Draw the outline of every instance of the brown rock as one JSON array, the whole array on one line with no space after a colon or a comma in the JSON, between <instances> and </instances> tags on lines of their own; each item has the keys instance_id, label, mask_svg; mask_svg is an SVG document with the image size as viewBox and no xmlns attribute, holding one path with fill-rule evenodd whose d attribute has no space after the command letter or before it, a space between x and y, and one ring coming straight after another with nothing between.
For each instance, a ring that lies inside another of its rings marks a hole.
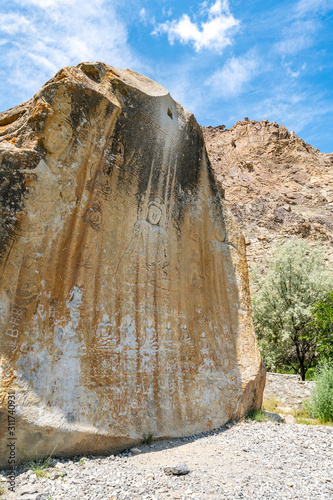
<instances>
[{"instance_id":1,"label":"brown rock","mask_svg":"<svg viewBox=\"0 0 333 500\"><path fill-rule=\"evenodd\" d=\"M16 460L54 453L61 455L110 452L135 445L146 433L158 437L187 435L220 426L232 418L243 415L250 406L260 406L265 376L252 325L244 240L223 198L223 192L215 180L206 154L201 131L193 116L173 100L164 88L140 74L97 63L83 63L78 66L63 69L27 103L0 115L1 132L0 203L1 217L0 248L1 254L0 323L3 377L1 384L2 415L0 432L1 465L8 465L7 437L16 438ZM8 434L8 408L13 408L12 435Z\"/></svg>"},{"instance_id":2,"label":"brown rock","mask_svg":"<svg viewBox=\"0 0 333 500\"><path fill-rule=\"evenodd\" d=\"M319 240L326 245L329 258L333 263L333 225L332 221L333 209L333 154L325 154L307 144L293 132L289 132L283 125L263 121L237 122L232 128L222 130L218 127L203 128L207 150L218 179L225 188L225 197L244 232L253 242L249 265L270 253L274 247L274 243L282 242L284 238L302 237L314 244ZM271 242L268 252L264 247L264 239L260 239L259 235L266 235Z\"/></svg>"}]
</instances>

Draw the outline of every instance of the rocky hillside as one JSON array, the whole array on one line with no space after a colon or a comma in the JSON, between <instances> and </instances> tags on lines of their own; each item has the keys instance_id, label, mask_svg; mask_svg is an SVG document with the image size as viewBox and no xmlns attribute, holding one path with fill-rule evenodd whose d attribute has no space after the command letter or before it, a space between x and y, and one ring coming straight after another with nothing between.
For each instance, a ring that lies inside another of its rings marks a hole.
<instances>
[{"instance_id":1,"label":"rocky hillside","mask_svg":"<svg viewBox=\"0 0 333 500\"><path fill-rule=\"evenodd\" d=\"M239 121L231 128L226 130L224 126L202 128L209 156L217 175L225 190L225 196L234 214L241 225L246 238L248 259L250 264L261 259L263 254L270 251L274 243L290 237L308 238L311 243L320 240L328 247L329 260L333 261L333 170L333 153L325 154L306 143L293 132L289 132L284 126L276 123L270 123L266 120L256 121L246 119Z\"/></svg>"}]
</instances>

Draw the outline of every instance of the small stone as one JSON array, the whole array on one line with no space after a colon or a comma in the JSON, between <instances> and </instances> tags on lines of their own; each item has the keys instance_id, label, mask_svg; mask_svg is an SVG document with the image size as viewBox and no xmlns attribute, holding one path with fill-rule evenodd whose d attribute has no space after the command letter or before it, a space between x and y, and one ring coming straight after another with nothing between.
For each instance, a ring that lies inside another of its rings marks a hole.
<instances>
[{"instance_id":1,"label":"small stone","mask_svg":"<svg viewBox=\"0 0 333 500\"><path fill-rule=\"evenodd\" d=\"M191 471L190 470L186 463L182 462L180 464L179 462L176 466L166 467L164 469L165 474L170 475L185 475L189 473Z\"/></svg>"},{"instance_id":2,"label":"small stone","mask_svg":"<svg viewBox=\"0 0 333 500\"><path fill-rule=\"evenodd\" d=\"M56 469L63 469L65 466L63 463L59 462L53 467Z\"/></svg>"},{"instance_id":3,"label":"small stone","mask_svg":"<svg viewBox=\"0 0 333 500\"><path fill-rule=\"evenodd\" d=\"M58 477L63 477L67 475L67 472L63 470L59 471L52 472L49 478L49 479L54 480L60 478Z\"/></svg>"},{"instance_id":4,"label":"small stone","mask_svg":"<svg viewBox=\"0 0 333 500\"><path fill-rule=\"evenodd\" d=\"M131 448L130 451L132 454L137 455L142 453L142 450L138 448Z\"/></svg>"},{"instance_id":5,"label":"small stone","mask_svg":"<svg viewBox=\"0 0 333 500\"><path fill-rule=\"evenodd\" d=\"M22 496L25 495L33 495L34 493L38 493L38 488L34 485L25 485L21 488L20 489L18 493Z\"/></svg>"},{"instance_id":6,"label":"small stone","mask_svg":"<svg viewBox=\"0 0 333 500\"><path fill-rule=\"evenodd\" d=\"M263 410L263 412L270 420L275 422L280 423L284 422L284 419L278 414L270 412Z\"/></svg>"},{"instance_id":7,"label":"small stone","mask_svg":"<svg viewBox=\"0 0 333 500\"><path fill-rule=\"evenodd\" d=\"M296 422L296 418L294 416L290 415L286 415L284 418L285 422L288 424L295 424Z\"/></svg>"}]
</instances>

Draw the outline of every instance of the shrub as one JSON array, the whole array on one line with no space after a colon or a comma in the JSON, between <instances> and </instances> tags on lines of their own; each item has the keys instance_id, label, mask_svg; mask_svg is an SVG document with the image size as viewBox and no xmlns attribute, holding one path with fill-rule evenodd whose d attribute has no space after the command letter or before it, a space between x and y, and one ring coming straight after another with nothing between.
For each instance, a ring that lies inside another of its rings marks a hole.
<instances>
[{"instance_id":1,"label":"shrub","mask_svg":"<svg viewBox=\"0 0 333 500\"><path fill-rule=\"evenodd\" d=\"M317 373L317 383L310 400L308 409L311 416L319 419L323 422L333 422L333 364L327 362L319 367Z\"/></svg>"},{"instance_id":2,"label":"shrub","mask_svg":"<svg viewBox=\"0 0 333 500\"><path fill-rule=\"evenodd\" d=\"M328 360L333 359L333 293L332 289L329 294L322 300L315 305L314 312L314 316L313 327L318 333L318 349L320 353L320 357Z\"/></svg>"},{"instance_id":3,"label":"shrub","mask_svg":"<svg viewBox=\"0 0 333 500\"><path fill-rule=\"evenodd\" d=\"M247 412L246 417L247 419L256 421L261 422L267 421L268 419L267 415L266 415L262 409L252 409Z\"/></svg>"},{"instance_id":4,"label":"shrub","mask_svg":"<svg viewBox=\"0 0 333 500\"><path fill-rule=\"evenodd\" d=\"M264 270L254 269L251 274L251 289L254 324L262 356L266 365L269 370L292 370L300 375L304 381L307 370L315 364L323 352L328 352L327 343L327 338L331 338L330 321L330 302L327 297L333 286L333 267L324 265L324 248L318 245L312 250L306 240L290 240L277 247L271 260L266 262L267 270L263 275ZM317 317L314 322L314 307L320 301L316 310Z\"/></svg>"}]
</instances>

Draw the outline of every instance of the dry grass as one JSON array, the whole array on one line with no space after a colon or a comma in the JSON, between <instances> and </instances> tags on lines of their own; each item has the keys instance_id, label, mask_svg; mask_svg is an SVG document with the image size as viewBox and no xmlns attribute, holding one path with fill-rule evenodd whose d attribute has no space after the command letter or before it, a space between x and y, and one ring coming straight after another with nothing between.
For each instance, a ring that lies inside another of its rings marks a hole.
<instances>
[{"instance_id":1,"label":"dry grass","mask_svg":"<svg viewBox=\"0 0 333 500\"><path fill-rule=\"evenodd\" d=\"M281 403L279 399L275 398L264 398L263 403L263 409L270 412L274 413L277 411L275 411L277 407L281 406Z\"/></svg>"},{"instance_id":2,"label":"dry grass","mask_svg":"<svg viewBox=\"0 0 333 500\"><path fill-rule=\"evenodd\" d=\"M311 418L309 414L308 406L308 402L306 400L301 407L290 407L293 411L288 413L295 417L296 423L300 424L311 425L332 425L332 423L325 423L317 418ZM270 412L275 413L282 414L278 409L284 406L278 398L264 398L262 409Z\"/></svg>"}]
</instances>

